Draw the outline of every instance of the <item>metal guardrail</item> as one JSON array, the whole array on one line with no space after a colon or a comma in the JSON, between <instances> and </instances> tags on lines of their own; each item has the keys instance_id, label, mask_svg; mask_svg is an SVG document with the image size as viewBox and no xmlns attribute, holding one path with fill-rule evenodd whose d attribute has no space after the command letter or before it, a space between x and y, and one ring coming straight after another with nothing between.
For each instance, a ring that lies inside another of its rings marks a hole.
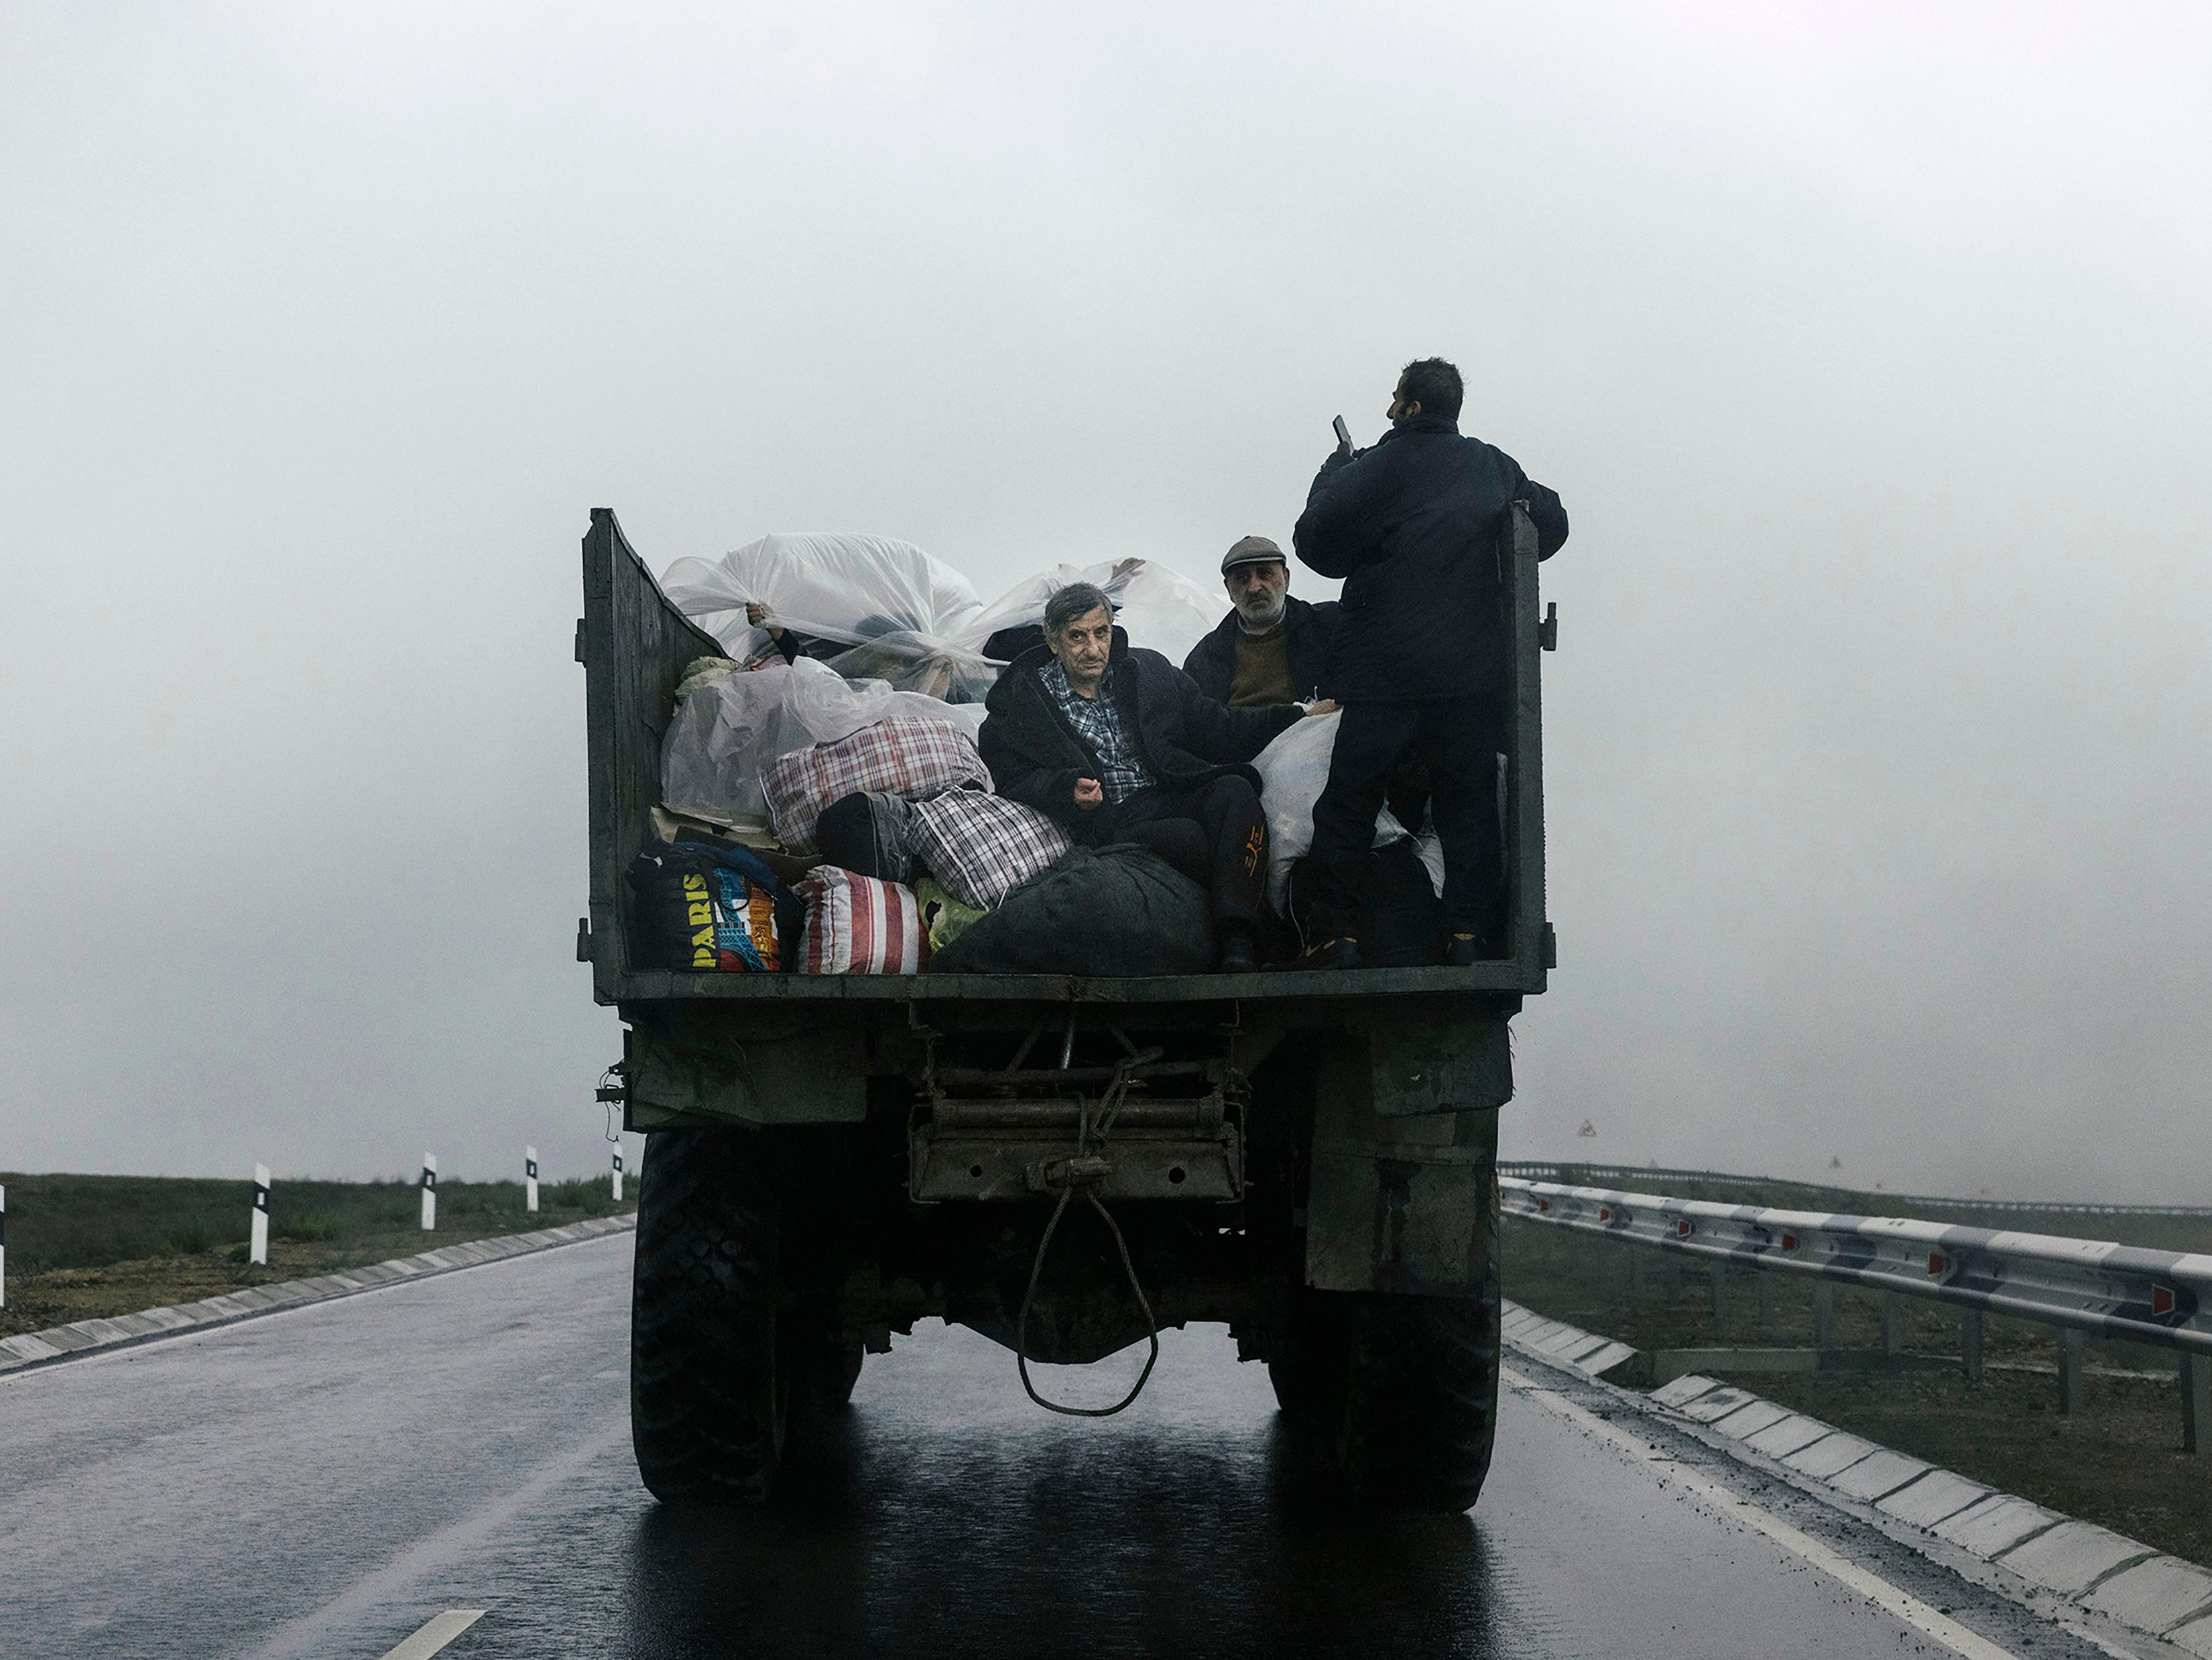
<instances>
[{"instance_id":1,"label":"metal guardrail","mask_svg":"<svg viewBox=\"0 0 2212 1660\"><path fill-rule=\"evenodd\" d=\"M1501 1177L1572 1184L1597 1182L1749 1186L1784 1186L1840 1192L1850 1190L1796 1179L1698 1170L1554 1161L1502 1161L1496 1166ZM1883 1193L1883 1200L1899 1206L2007 1215L2102 1215L2200 1220L2212 1219L2212 1206L2118 1204L2057 1201L2026 1201Z\"/></svg>"},{"instance_id":2,"label":"metal guardrail","mask_svg":"<svg viewBox=\"0 0 2212 1660\"><path fill-rule=\"evenodd\" d=\"M1638 1192L1567 1185L1501 1175L1498 1186L1506 1215L1750 1269L1805 1275L2123 1340L2212 1355L2212 1255L2177 1253L2100 1241L1911 1220L1729 1205Z\"/></svg>"}]
</instances>

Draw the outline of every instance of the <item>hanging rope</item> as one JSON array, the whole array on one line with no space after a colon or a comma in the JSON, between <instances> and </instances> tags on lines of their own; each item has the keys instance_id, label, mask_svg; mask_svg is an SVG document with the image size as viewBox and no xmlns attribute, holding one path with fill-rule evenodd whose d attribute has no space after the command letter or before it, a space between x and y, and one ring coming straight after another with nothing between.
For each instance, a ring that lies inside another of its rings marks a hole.
<instances>
[{"instance_id":1,"label":"hanging rope","mask_svg":"<svg viewBox=\"0 0 2212 1660\"><path fill-rule=\"evenodd\" d=\"M1130 1087L1130 1070L1158 1055L1158 1051L1128 1057L1117 1064L1094 1122L1087 1100L1079 1106L1078 1148L1074 1158L1046 1165L1044 1187L1059 1197L1042 1236L1017 1319L1017 1366L1025 1393L1033 1403L1048 1411L1065 1415L1102 1417L1116 1415L1135 1402L1146 1386L1160 1354L1157 1323L1139 1282L1124 1236L1097 1195L1111 1166L1103 1155L1106 1140ZM1064 1405L1045 1398L1036 1389L1030 1375L1025 1327L1053 1238L1070 1203L1079 1191L1096 1212L1112 1236L1128 1282L1144 1317L1150 1349L1143 1370L1126 1396L1113 1406L1095 1409Z\"/></svg>"}]
</instances>

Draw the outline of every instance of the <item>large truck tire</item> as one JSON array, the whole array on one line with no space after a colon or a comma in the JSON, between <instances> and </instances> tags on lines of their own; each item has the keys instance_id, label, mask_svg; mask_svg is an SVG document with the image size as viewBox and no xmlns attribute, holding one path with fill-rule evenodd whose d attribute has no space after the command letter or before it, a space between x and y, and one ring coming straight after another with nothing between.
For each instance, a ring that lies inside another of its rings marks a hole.
<instances>
[{"instance_id":1,"label":"large truck tire","mask_svg":"<svg viewBox=\"0 0 2212 1660\"><path fill-rule=\"evenodd\" d=\"M1359 1505L1382 1509L1462 1512L1475 1503L1490 1465L1494 1439L1498 1381L1499 1306L1496 1296L1460 1299L1368 1293L1349 1296L1342 1397L1337 1418L1335 1463L1349 1494Z\"/></svg>"},{"instance_id":2,"label":"large truck tire","mask_svg":"<svg viewBox=\"0 0 2212 1660\"><path fill-rule=\"evenodd\" d=\"M1341 1411L1346 1368L1342 1307L1349 1299L1301 1289L1294 1293L1291 1318L1279 1349L1267 1362L1270 1381L1286 1424L1297 1433L1332 1436Z\"/></svg>"},{"instance_id":3,"label":"large truck tire","mask_svg":"<svg viewBox=\"0 0 2212 1660\"><path fill-rule=\"evenodd\" d=\"M1485 1214L1481 1227L1482 1273L1473 1295L1453 1297L1377 1292L1322 1292L1299 1286L1292 1293L1287 1323L1267 1367L1287 1426L1316 1453L1324 1449L1348 1497L1366 1508L1458 1512L1474 1505L1489 1469L1494 1442L1501 1344L1501 1292L1494 1207Z\"/></svg>"},{"instance_id":4,"label":"large truck tire","mask_svg":"<svg viewBox=\"0 0 2212 1660\"><path fill-rule=\"evenodd\" d=\"M706 1505L758 1504L768 1498L781 1457L793 1368L779 1363L777 1276L780 1221L776 1184L758 1135L741 1130L661 1130L649 1132L641 1183L635 1263L631 1354L631 1411L634 1451L645 1486L664 1502Z\"/></svg>"}]
</instances>

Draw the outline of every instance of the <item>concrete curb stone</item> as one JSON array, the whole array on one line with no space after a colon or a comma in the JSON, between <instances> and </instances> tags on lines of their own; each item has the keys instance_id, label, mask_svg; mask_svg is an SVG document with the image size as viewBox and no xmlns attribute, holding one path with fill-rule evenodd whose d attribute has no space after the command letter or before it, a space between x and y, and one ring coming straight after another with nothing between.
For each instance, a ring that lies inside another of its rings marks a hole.
<instances>
[{"instance_id":1,"label":"concrete curb stone","mask_svg":"<svg viewBox=\"0 0 2212 1660\"><path fill-rule=\"evenodd\" d=\"M1632 1399L1691 1422L1930 1536L1996 1565L2027 1582L2203 1660L2212 1660L2212 1572L2093 1524L2075 1520L1769 1403L1747 1390L1692 1372ZM1562 1351L1607 1357L1591 1376L1636 1352L1615 1342L1596 1350L1577 1345L1577 1330L1539 1318L1512 1321L1528 1312L1510 1304L1504 1326L1511 1347L1555 1366Z\"/></svg>"},{"instance_id":2,"label":"concrete curb stone","mask_svg":"<svg viewBox=\"0 0 2212 1660\"><path fill-rule=\"evenodd\" d=\"M1992 1493L1980 1502L1937 1524L1931 1531L1987 1560L2065 1520L2063 1517L2013 1494Z\"/></svg>"},{"instance_id":3,"label":"concrete curb stone","mask_svg":"<svg viewBox=\"0 0 2212 1660\"><path fill-rule=\"evenodd\" d=\"M2212 1572L2170 1556L2155 1556L2112 1575L2096 1586L2084 1600L2090 1605L2140 1629L2162 1633L2212 1609Z\"/></svg>"},{"instance_id":4,"label":"concrete curb stone","mask_svg":"<svg viewBox=\"0 0 2212 1660\"><path fill-rule=\"evenodd\" d=\"M1745 1440L1764 1430L1772 1427L1790 1415L1788 1409L1771 1402L1753 1399L1711 1423L1718 1433Z\"/></svg>"},{"instance_id":5,"label":"concrete curb stone","mask_svg":"<svg viewBox=\"0 0 2212 1660\"><path fill-rule=\"evenodd\" d=\"M1731 1385L1719 1385L1705 1392L1679 1409L1684 1415L1701 1423L1711 1423L1731 1414L1755 1398L1747 1391Z\"/></svg>"},{"instance_id":6,"label":"concrete curb stone","mask_svg":"<svg viewBox=\"0 0 2212 1660\"><path fill-rule=\"evenodd\" d=\"M1878 1502L1878 1509L1933 1532L1939 1524L1966 1510L1990 1495L1993 1489L1946 1469L1931 1467L1924 1475Z\"/></svg>"},{"instance_id":7,"label":"concrete curb stone","mask_svg":"<svg viewBox=\"0 0 2212 1660\"><path fill-rule=\"evenodd\" d=\"M1886 1448L1878 1450L1838 1473L1829 1483L1848 1495L1873 1504L1922 1476L1933 1467L1923 1461Z\"/></svg>"},{"instance_id":8,"label":"concrete curb stone","mask_svg":"<svg viewBox=\"0 0 2212 1660\"><path fill-rule=\"evenodd\" d=\"M106 1349L134 1345L189 1329L217 1327L281 1309L349 1296L408 1280L423 1278L592 1239L636 1225L634 1212L483 1241L470 1241L412 1257L221 1294L179 1306L166 1306L117 1317L99 1318L0 1340L0 1377Z\"/></svg>"},{"instance_id":9,"label":"concrete curb stone","mask_svg":"<svg viewBox=\"0 0 2212 1660\"><path fill-rule=\"evenodd\" d=\"M2012 1572L2065 1596L2080 1596L2116 1571L2155 1554L2148 1546L2092 1524L2069 1519L2060 1525L1994 1558Z\"/></svg>"},{"instance_id":10,"label":"concrete curb stone","mask_svg":"<svg viewBox=\"0 0 2212 1660\"><path fill-rule=\"evenodd\" d=\"M1764 1429L1744 1438L1747 1445L1771 1457L1780 1459L1802 1450L1822 1438L1835 1433L1832 1426L1802 1415L1790 1413Z\"/></svg>"},{"instance_id":11,"label":"concrete curb stone","mask_svg":"<svg viewBox=\"0 0 2212 1660\"><path fill-rule=\"evenodd\" d=\"M1716 1379L1690 1372L1676 1378L1652 1392L1649 1398L1664 1406L1680 1409L1701 1395L1720 1386Z\"/></svg>"},{"instance_id":12,"label":"concrete curb stone","mask_svg":"<svg viewBox=\"0 0 2212 1660\"><path fill-rule=\"evenodd\" d=\"M2200 1660L2212 1660L2212 1615L2197 1616L2166 1632L2165 1640L2189 1654L2200 1657Z\"/></svg>"}]
</instances>

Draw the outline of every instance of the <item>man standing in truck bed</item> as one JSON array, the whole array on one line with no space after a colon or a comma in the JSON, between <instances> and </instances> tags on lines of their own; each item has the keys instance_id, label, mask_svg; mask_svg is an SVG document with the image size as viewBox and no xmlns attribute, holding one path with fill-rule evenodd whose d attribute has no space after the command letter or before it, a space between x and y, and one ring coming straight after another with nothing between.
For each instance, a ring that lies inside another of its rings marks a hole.
<instances>
[{"instance_id":1,"label":"man standing in truck bed","mask_svg":"<svg viewBox=\"0 0 2212 1660\"><path fill-rule=\"evenodd\" d=\"M1354 455L1345 444L1322 464L1293 534L1296 554L1321 575L1345 579L1334 659L1334 695L1345 708L1327 785L1316 807L1312 853L1319 875L1307 966L1358 966L1361 875L1392 766L1410 750L1426 762L1443 860L1447 962L1466 966L1504 948L1503 846L1495 792L1509 683L1501 545L1513 501L1526 503L1547 559L1567 539L1568 520L1556 493L1530 480L1502 450L1458 432L1463 381L1453 364L1433 357L1405 366L1387 413L1392 427L1374 447Z\"/></svg>"}]
</instances>

